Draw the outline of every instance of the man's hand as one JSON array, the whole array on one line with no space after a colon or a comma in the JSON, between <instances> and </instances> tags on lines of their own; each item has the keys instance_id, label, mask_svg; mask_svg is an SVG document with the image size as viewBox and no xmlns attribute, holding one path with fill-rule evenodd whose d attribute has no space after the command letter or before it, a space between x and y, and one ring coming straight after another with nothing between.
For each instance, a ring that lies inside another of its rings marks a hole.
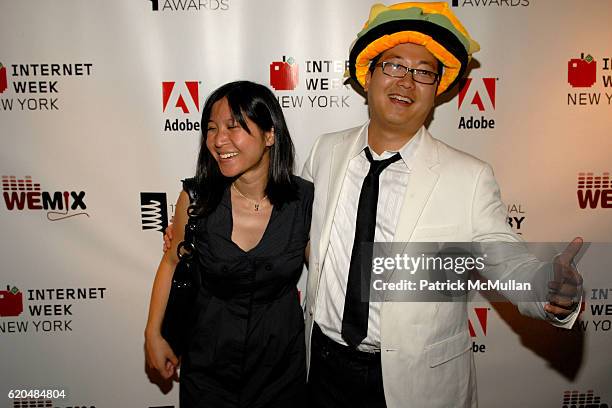
<instances>
[{"instance_id":1,"label":"man's hand","mask_svg":"<svg viewBox=\"0 0 612 408\"><path fill-rule=\"evenodd\" d=\"M166 229L165 232L163 239L163 251L164 253L168 251L172 246L173 234L173 223L170 223Z\"/></svg>"},{"instance_id":2,"label":"man's hand","mask_svg":"<svg viewBox=\"0 0 612 408\"><path fill-rule=\"evenodd\" d=\"M549 290L548 300L550 302L544 306L545 311L554 315L561 320L565 318L573 312L579 304L576 303L580 300L583 279L576 269L573 263L573 259L580 250L582 246L583 242L582 238L576 237L566 248L562 253L556 256L553 262L554 280L549 282L548 286Z\"/></svg>"}]
</instances>

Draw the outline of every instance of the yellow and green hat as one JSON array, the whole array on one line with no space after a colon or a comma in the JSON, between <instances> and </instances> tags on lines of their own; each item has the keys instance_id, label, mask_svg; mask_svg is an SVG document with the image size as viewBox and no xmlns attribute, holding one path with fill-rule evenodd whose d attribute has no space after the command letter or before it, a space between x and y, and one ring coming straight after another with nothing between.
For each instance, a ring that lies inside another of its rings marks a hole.
<instances>
[{"instance_id":1,"label":"yellow and green hat","mask_svg":"<svg viewBox=\"0 0 612 408\"><path fill-rule=\"evenodd\" d=\"M365 84L365 80L371 60L383 52L402 43L413 43L425 46L444 66L443 74L439 83L437 93L439 95L456 84L464 74L472 54L480 49L479 44L471 38L467 31L450 9L446 2L406 2L388 6L376 3L371 9L369 18L353 43L349 55L349 74L362 88Z\"/></svg>"}]
</instances>

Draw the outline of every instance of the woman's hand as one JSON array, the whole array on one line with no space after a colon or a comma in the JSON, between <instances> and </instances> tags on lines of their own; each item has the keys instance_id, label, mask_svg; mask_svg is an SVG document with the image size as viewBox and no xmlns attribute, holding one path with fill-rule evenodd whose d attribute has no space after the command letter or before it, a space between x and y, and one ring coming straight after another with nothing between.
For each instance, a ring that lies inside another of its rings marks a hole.
<instances>
[{"instance_id":1,"label":"woman's hand","mask_svg":"<svg viewBox=\"0 0 612 408\"><path fill-rule=\"evenodd\" d=\"M179 363L178 359L165 339L159 334L152 335L145 335L145 347L146 361L149 366L150 367L158 371L164 379L168 379L175 375Z\"/></svg>"},{"instance_id":2,"label":"woman's hand","mask_svg":"<svg viewBox=\"0 0 612 408\"><path fill-rule=\"evenodd\" d=\"M172 278L178 259L176 252L176 245L173 245L171 250L165 253L161 260L157 270L151 293L151 298L147 323L145 327L145 357L147 366L158 372L164 380L174 376L177 380L177 369L179 365L179 360L173 352L167 341L161 335L161 328L171 287ZM182 191L177 202L174 221L178 230L173 234L174 242L179 242L183 240L184 229L188 219L187 209L189 204L189 198L186 192Z\"/></svg>"},{"instance_id":3,"label":"woman's hand","mask_svg":"<svg viewBox=\"0 0 612 408\"><path fill-rule=\"evenodd\" d=\"M164 253L171 249L174 236L174 230L173 232L174 227L173 223L170 223L167 227L164 234L163 241L163 251Z\"/></svg>"}]
</instances>

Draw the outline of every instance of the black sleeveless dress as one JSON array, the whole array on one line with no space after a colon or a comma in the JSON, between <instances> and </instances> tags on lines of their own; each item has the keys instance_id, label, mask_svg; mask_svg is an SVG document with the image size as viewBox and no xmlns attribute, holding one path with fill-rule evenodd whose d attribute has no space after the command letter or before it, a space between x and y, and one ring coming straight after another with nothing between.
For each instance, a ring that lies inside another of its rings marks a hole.
<instances>
[{"instance_id":1,"label":"black sleeveless dress","mask_svg":"<svg viewBox=\"0 0 612 408\"><path fill-rule=\"evenodd\" d=\"M197 225L196 242L201 269L202 287L197 300L198 312L193 336L187 351L183 356L180 377L180 404L181 408L202 407L295 407L303 405L306 379L304 325L303 314L296 286L302 272L305 248L308 243L314 190L313 184L295 176L299 199L285 204L281 208L274 207L268 224L260 242L246 253L231 240L232 218L230 191L226 190L217 209Z\"/></svg>"}]
</instances>

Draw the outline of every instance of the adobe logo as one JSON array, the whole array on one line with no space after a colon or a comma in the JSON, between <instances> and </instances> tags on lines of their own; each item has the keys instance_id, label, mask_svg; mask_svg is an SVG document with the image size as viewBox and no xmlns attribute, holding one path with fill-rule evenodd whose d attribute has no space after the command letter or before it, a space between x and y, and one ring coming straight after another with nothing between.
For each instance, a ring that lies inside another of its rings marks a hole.
<instances>
[{"instance_id":1,"label":"adobe logo","mask_svg":"<svg viewBox=\"0 0 612 408\"><path fill-rule=\"evenodd\" d=\"M193 81L177 82L173 81L162 82L162 92L163 112L167 111L168 107L173 108L180 108L184 114L187 114L200 111L199 102L199 81Z\"/></svg>"},{"instance_id":2,"label":"adobe logo","mask_svg":"<svg viewBox=\"0 0 612 408\"><path fill-rule=\"evenodd\" d=\"M0 93L3 93L7 88L7 81L6 66L5 68L1 62L0 64Z\"/></svg>"},{"instance_id":3,"label":"adobe logo","mask_svg":"<svg viewBox=\"0 0 612 408\"><path fill-rule=\"evenodd\" d=\"M10 288L10 286L7 286L7 290L0 291L0 317L15 317L20 315L23 311L23 295L17 287Z\"/></svg>"},{"instance_id":4,"label":"adobe logo","mask_svg":"<svg viewBox=\"0 0 612 408\"><path fill-rule=\"evenodd\" d=\"M488 109L491 110L495 110L496 96L496 84L497 78L483 78L480 80L474 80L471 78L467 78L461 82L463 82L459 95L458 102L458 107L460 110L467 98L470 102L468 103L477 107L480 112L483 112Z\"/></svg>"},{"instance_id":5,"label":"adobe logo","mask_svg":"<svg viewBox=\"0 0 612 408\"><path fill-rule=\"evenodd\" d=\"M468 325L470 337L478 337L476 332L475 327L479 328L478 332L484 336L488 335L487 334L487 326L488 308L484 307L475 307L474 312L478 326L474 325L473 322L474 319L468 319Z\"/></svg>"},{"instance_id":6,"label":"adobe logo","mask_svg":"<svg viewBox=\"0 0 612 408\"><path fill-rule=\"evenodd\" d=\"M596 81L596 71L597 63L591 55L584 56L582 52L580 58L575 58L568 61L568 83L575 88L585 88L592 87Z\"/></svg>"},{"instance_id":7,"label":"adobe logo","mask_svg":"<svg viewBox=\"0 0 612 408\"><path fill-rule=\"evenodd\" d=\"M298 64L294 63L294 59L290 56L287 60L283 55L283 61L276 61L271 63L269 70L270 84L276 91L285 90L293 90L297 87L299 74Z\"/></svg>"}]
</instances>

